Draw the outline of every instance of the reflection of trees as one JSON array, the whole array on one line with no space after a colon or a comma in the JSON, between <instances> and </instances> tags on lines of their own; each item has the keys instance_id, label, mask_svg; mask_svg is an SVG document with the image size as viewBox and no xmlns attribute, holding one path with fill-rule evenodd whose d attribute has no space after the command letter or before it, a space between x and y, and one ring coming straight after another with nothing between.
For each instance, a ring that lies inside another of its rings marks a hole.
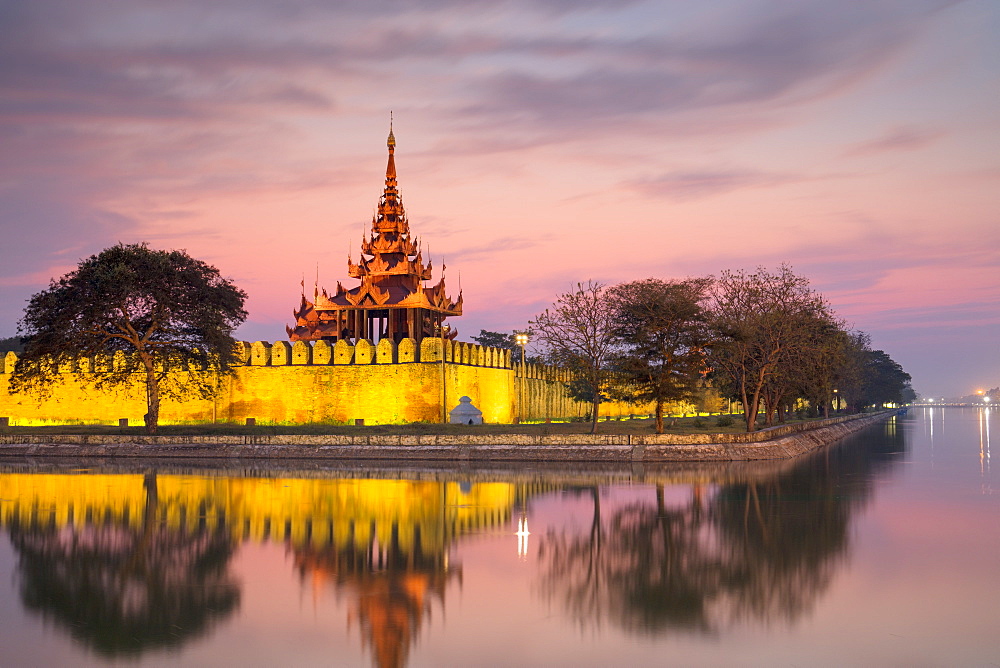
<instances>
[{"instance_id":1,"label":"reflection of trees","mask_svg":"<svg viewBox=\"0 0 1000 668\"><path fill-rule=\"evenodd\" d=\"M736 623L784 621L790 623L809 611L828 586L849 549L849 527L852 514L869 499L874 471L887 461L886 454L901 444L889 437L877 445L856 438L805 459L786 472L764 482L730 484L709 497L696 485L686 504L667 506L662 486L657 486L655 499L631 503L602 516L596 488L593 521L587 533L549 532L539 553L543 563L540 587L542 595L562 605L581 625L611 623L635 633L659 633L667 628L712 634Z\"/></svg>"},{"instance_id":2,"label":"reflection of trees","mask_svg":"<svg viewBox=\"0 0 1000 668\"><path fill-rule=\"evenodd\" d=\"M38 526L15 519L8 528L18 554L22 596L25 607L66 628L74 637L105 656L132 655L157 647L177 646L206 632L214 622L235 611L239 602L238 586L225 569L233 552L233 543L221 527L213 530L169 528L158 515L156 475L145 475L146 502L141 522L131 526L126 519L96 518L76 527L72 524Z\"/></svg>"},{"instance_id":3,"label":"reflection of trees","mask_svg":"<svg viewBox=\"0 0 1000 668\"><path fill-rule=\"evenodd\" d=\"M360 544L350 541L344 546L331 545L324 548L294 547L296 565L302 577L332 578L338 593L351 599L352 616L356 615L363 641L372 651L374 664L380 668L396 668L406 665L411 647L418 635L423 623L430 616L432 601L443 603L447 581L461 572L449 569L445 554L425 554L421 547L418 530L416 542L407 550L402 548L398 539L398 528L394 529L389 545L380 546L373 540Z\"/></svg>"},{"instance_id":4,"label":"reflection of trees","mask_svg":"<svg viewBox=\"0 0 1000 668\"><path fill-rule=\"evenodd\" d=\"M553 532L546 536L539 553L545 564L542 579L542 594L558 599L580 623L600 623L607 619L630 630L673 627L709 630L705 603L718 589L722 578L721 563L701 543L700 524L703 513L697 503L677 511L665 508L662 486L657 486L656 505L636 503L615 510L607 521L602 521L597 488L593 489L594 515L587 536Z\"/></svg>"}]
</instances>

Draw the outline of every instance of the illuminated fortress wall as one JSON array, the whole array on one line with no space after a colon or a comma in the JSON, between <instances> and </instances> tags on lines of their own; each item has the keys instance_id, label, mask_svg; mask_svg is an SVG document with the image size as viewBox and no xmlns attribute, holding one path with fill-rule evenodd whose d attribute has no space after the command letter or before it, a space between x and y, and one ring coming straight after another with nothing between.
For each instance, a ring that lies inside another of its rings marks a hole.
<instances>
[{"instance_id":1,"label":"illuminated fortress wall","mask_svg":"<svg viewBox=\"0 0 1000 668\"><path fill-rule=\"evenodd\" d=\"M443 375L448 409L455 407L460 396L469 396L487 423L510 423L518 414L527 420L579 416L588 408L567 398L563 382L570 379L565 371L541 365L527 365L512 369L510 351L428 337L419 348L408 338L396 345L385 339L374 345L362 339L354 347L341 340L332 346L324 342L240 342L237 347L242 363L231 378L220 378L220 391L213 401L194 398L183 401L162 400L160 418L162 424L202 422L242 422L253 417L260 423L349 423L362 418L366 424L391 424L440 421ZM100 392L88 386L86 379L90 369L103 360L84 359L63 368L65 381L54 386L52 394L41 402L33 395L12 395L7 391L9 375L18 357L12 352L0 358L0 416L9 417L12 425L84 423L114 423L121 418L129 418L131 424L141 424L146 409L143 379L139 375L130 391ZM642 412L636 408L606 402L601 413L614 416ZM171 372L182 379L186 371ZM523 396L524 411L517 409Z\"/></svg>"}]
</instances>

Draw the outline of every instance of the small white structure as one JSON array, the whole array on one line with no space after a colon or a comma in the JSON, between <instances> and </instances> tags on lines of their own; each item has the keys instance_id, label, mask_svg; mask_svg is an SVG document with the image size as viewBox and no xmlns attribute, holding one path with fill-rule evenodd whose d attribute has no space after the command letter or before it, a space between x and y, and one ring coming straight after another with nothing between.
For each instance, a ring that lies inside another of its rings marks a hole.
<instances>
[{"instance_id":1,"label":"small white structure","mask_svg":"<svg viewBox=\"0 0 1000 668\"><path fill-rule=\"evenodd\" d=\"M449 422L452 424L461 424L476 425L483 424L483 416L482 411L475 407L471 402L471 398L467 396L461 396L459 405L450 411L449 415L450 417Z\"/></svg>"}]
</instances>

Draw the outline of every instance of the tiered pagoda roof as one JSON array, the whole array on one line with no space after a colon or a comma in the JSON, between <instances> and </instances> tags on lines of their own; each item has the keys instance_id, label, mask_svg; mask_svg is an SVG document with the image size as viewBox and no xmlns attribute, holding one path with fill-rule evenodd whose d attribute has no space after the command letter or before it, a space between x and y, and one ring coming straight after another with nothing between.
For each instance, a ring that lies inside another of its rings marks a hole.
<instances>
[{"instance_id":1,"label":"tiered pagoda roof","mask_svg":"<svg viewBox=\"0 0 1000 668\"><path fill-rule=\"evenodd\" d=\"M388 156L384 190L373 218L370 236L362 241L360 258L356 263L348 257L348 275L361 281L359 286L347 289L339 280L334 294L316 289L313 301L309 301L303 292L299 308L293 312L296 322L295 327L285 327L290 340L337 340L341 338L379 338L390 336L398 340L407 335L418 340L428 336L440 336L441 332L453 339L458 330L449 330L443 323L445 317L462 315L462 294L454 301L447 295L443 267L440 280L431 286L424 283L432 279L433 263L424 261L419 241L412 236L397 182L394 154L396 142L391 125L387 142ZM381 319L374 330L371 319ZM406 311L391 315L384 310Z\"/></svg>"}]
</instances>

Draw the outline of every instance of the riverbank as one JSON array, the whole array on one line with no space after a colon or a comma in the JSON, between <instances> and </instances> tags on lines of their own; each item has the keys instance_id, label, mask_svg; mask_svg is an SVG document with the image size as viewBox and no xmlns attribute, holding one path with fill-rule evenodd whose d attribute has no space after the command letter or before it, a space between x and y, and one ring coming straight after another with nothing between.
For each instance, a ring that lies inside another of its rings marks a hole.
<instances>
[{"instance_id":1,"label":"riverbank","mask_svg":"<svg viewBox=\"0 0 1000 668\"><path fill-rule=\"evenodd\" d=\"M261 459L333 459L377 461L449 461L472 462L523 461L653 462L692 461L735 461L792 458L834 442L870 425L889 419L895 411L848 416L781 426L752 433L704 434L459 434L271 435L198 435L182 436L49 434L0 434L0 458L23 457L113 457L256 460Z\"/></svg>"}]
</instances>

